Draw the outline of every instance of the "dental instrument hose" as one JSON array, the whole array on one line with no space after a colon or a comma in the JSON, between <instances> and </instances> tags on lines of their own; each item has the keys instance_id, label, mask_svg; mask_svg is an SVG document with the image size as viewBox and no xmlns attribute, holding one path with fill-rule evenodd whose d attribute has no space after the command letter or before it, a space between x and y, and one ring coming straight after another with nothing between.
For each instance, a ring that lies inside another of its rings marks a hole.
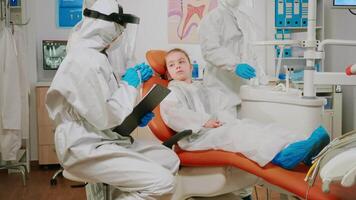
<instances>
[{"instance_id":1,"label":"dental instrument hose","mask_svg":"<svg viewBox=\"0 0 356 200\"><path fill-rule=\"evenodd\" d=\"M313 185L320 168L320 164L321 162L327 154L336 149L339 149L351 143L356 141L356 129L352 131L348 132L337 138L336 138L325 147L318 155L313 158L313 164L308 171L304 180L308 183L308 188L306 196L306 200L307 199L309 191L309 190ZM324 191L328 191L328 185L323 184L322 186ZM348 141L344 139L348 137Z\"/></svg>"}]
</instances>

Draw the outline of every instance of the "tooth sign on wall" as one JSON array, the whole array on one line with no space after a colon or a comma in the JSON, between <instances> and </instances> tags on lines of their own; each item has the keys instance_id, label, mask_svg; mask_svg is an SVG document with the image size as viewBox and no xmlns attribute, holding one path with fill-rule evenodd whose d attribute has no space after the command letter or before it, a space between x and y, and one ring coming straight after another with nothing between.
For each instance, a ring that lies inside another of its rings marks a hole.
<instances>
[{"instance_id":1,"label":"tooth sign on wall","mask_svg":"<svg viewBox=\"0 0 356 200\"><path fill-rule=\"evenodd\" d=\"M208 12L217 7L217 0L169 0L168 5L168 38L170 43L199 43L198 34L198 30L199 24L202 19Z\"/></svg>"}]
</instances>

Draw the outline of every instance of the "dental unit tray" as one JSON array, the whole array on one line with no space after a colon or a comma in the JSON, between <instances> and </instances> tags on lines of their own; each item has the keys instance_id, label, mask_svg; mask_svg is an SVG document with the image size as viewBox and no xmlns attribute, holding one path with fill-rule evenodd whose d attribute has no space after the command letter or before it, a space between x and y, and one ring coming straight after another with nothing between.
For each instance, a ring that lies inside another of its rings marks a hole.
<instances>
[{"instance_id":1,"label":"dental unit tray","mask_svg":"<svg viewBox=\"0 0 356 200\"><path fill-rule=\"evenodd\" d=\"M154 108L159 105L159 104L170 92L170 90L158 84L155 84L150 90L143 98L135 107L131 113L131 114L127 116L123 122L118 126L113 129L113 131L123 136L129 136L140 123L140 121L144 115L148 113L149 112L153 111Z\"/></svg>"}]
</instances>

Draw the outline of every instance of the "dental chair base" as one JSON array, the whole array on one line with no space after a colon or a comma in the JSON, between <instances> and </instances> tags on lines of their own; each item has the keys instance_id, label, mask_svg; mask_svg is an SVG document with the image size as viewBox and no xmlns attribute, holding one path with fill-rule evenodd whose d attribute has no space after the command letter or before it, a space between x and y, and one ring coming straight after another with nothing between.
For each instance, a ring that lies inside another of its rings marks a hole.
<instances>
[{"instance_id":1,"label":"dental chair base","mask_svg":"<svg viewBox=\"0 0 356 200\"><path fill-rule=\"evenodd\" d=\"M179 172L176 190L171 200L184 200L190 197L210 197L228 193L240 190L245 188L250 187L256 184L259 179L255 176L247 173L241 170L235 168L229 167L182 167Z\"/></svg>"}]
</instances>

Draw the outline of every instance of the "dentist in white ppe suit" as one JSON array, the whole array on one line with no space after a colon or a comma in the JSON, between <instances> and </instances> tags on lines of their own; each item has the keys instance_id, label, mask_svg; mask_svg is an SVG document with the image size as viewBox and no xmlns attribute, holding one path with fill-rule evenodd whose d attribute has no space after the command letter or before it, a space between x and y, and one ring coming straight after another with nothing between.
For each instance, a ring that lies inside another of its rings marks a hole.
<instances>
[{"instance_id":1,"label":"dentist in white ppe suit","mask_svg":"<svg viewBox=\"0 0 356 200\"><path fill-rule=\"evenodd\" d=\"M241 101L238 95L240 86L244 83L243 79L247 80L256 77L255 68L257 64L257 57L253 48L250 42L257 39L257 26L250 14L252 0L220 0L217 8L213 10L204 17L199 28L199 35L202 54L207 64L204 77L204 83L211 88L221 88L227 96L232 106L240 105Z\"/></svg>"},{"instance_id":2,"label":"dentist in white ppe suit","mask_svg":"<svg viewBox=\"0 0 356 200\"><path fill-rule=\"evenodd\" d=\"M125 118L133 109L138 92L137 88L140 83L139 74L135 71L140 71L142 79L146 80L153 74L149 72L147 65L139 68L129 68L121 79L115 76L114 70L105 53L106 48L114 48L116 42L121 43L121 36L127 23L138 23L138 18L132 15L124 14L122 8L116 0L98 0L88 9L84 10L84 18L75 28L69 39L67 50L67 55L60 66L48 91L47 95L46 104L49 115L56 123L55 140L56 151L60 163L67 172L87 182L106 183L115 188L112 199L133 200L145 200L158 199L173 193L175 184L175 174L179 166L179 159L173 151L160 144L150 144L136 140L132 142L131 138L125 137L110 130L122 123ZM148 123L147 117L144 122Z\"/></svg>"}]
</instances>

